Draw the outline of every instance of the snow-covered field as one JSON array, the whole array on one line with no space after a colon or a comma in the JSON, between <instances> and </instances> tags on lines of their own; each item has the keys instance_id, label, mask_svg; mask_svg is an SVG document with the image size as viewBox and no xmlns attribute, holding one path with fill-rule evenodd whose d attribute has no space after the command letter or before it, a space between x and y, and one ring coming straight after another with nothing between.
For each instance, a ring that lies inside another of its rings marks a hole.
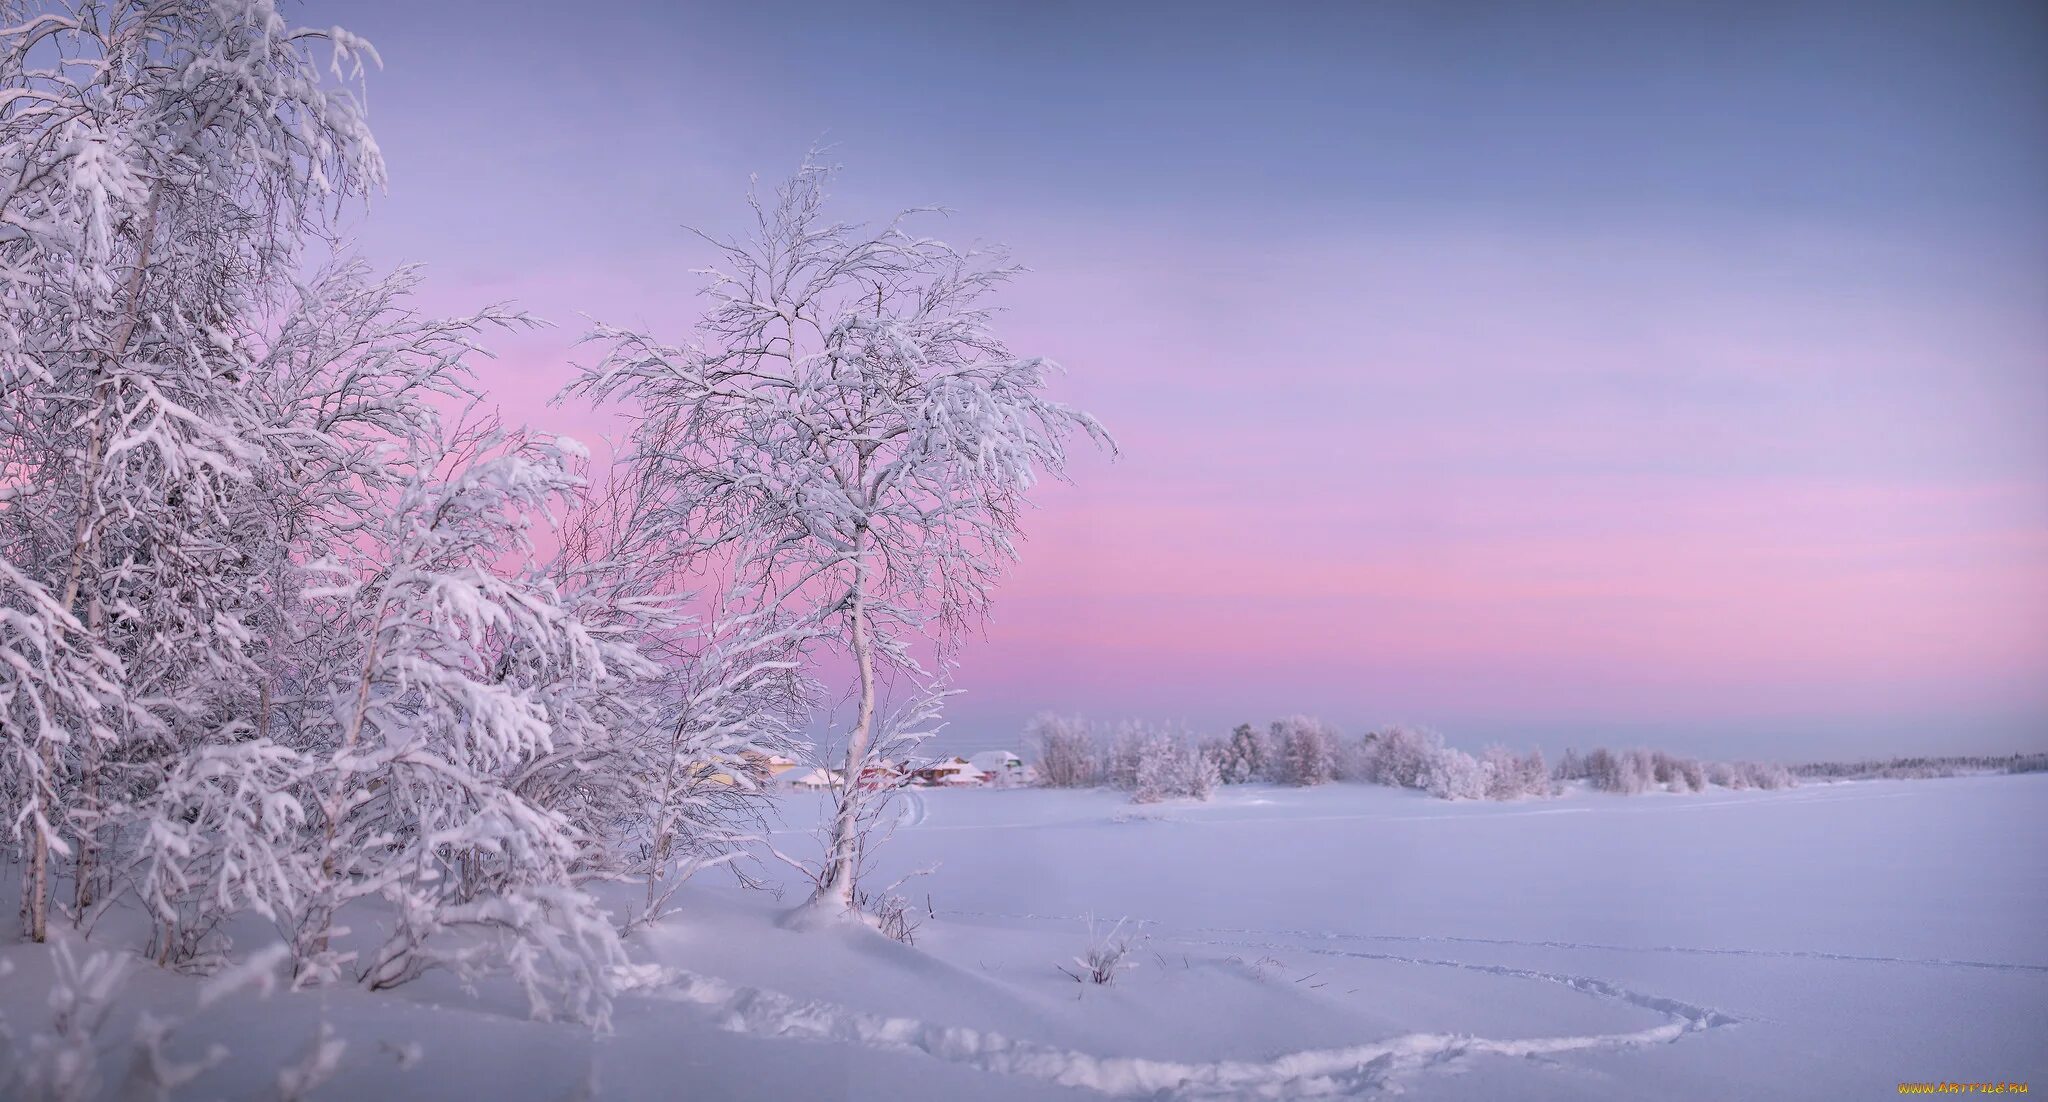
<instances>
[{"instance_id":1,"label":"snow-covered field","mask_svg":"<svg viewBox=\"0 0 2048 1102\"><path fill-rule=\"evenodd\" d=\"M911 794L874 883L935 863L938 870L904 886L925 919L911 948L859 928L799 934L775 924L785 902L708 880L685 893L683 915L635 939L637 990L619 1000L609 1036L527 1019L515 993L432 978L380 996L344 989L227 998L195 1011L199 982L138 965L131 998L106 1033L123 1038L137 1005L185 1016L173 1052L226 1044L232 1055L182 1092L191 1098L260 1096L327 1018L349 1046L342 1072L315 1097L983 1099L1316 1097L1400 1089L1428 1098L1857 1097L1893 1094L1901 1081L2048 1081L2048 776L1815 785L1789 791L1622 797L1588 794L1517 804L1449 803L1383 787L1225 788L1213 803L1132 807L1111 791L966 791ZM0 1004L18 1036L39 1027L50 964L46 949L7 945ZM1138 934L1131 967L1110 987L1079 984L1058 970L1088 945L1090 920ZM811 797L791 797L789 830L801 830Z\"/></svg>"}]
</instances>

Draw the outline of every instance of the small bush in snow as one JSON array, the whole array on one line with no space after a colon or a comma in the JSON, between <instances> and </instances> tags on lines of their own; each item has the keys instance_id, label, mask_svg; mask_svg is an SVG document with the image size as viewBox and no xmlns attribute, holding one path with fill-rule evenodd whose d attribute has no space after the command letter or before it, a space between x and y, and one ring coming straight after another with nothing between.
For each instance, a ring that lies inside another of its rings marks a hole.
<instances>
[{"instance_id":1,"label":"small bush in snow","mask_svg":"<svg viewBox=\"0 0 2048 1102\"><path fill-rule=\"evenodd\" d=\"M1063 973L1079 982L1109 986L1122 971L1136 967L1136 963L1128 959L1134 947L1134 937L1125 931L1126 919L1121 919L1105 933L1097 934L1095 921L1091 918L1089 922L1090 942L1083 954L1074 958L1075 969L1055 966Z\"/></svg>"},{"instance_id":2,"label":"small bush in snow","mask_svg":"<svg viewBox=\"0 0 2048 1102\"><path fill-rule=\"evenodd\" d=\"M916 918L913 904L905 897L892 891L877 896L864 890L857 889L856 904L862 913L871 916L877 930L885 936L907 945L915 945L915 933L921 924Z\"/></svg>"}]
</instances>

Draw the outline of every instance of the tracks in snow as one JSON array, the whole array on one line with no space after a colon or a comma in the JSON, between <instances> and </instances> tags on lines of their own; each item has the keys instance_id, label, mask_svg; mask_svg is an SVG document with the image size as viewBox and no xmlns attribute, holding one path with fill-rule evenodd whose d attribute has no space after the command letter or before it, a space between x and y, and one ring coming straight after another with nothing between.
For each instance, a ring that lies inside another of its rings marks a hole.
<instances>
[{"instance_id":1,"label":"tracks in snow","mask_svg":"<svg viewBox=\"0 0 2048 1102\"><path fill-rule=\"evenodd\" d=\"M1337 931L1219 927L1187 927L1186 933L1295 938L1314 940L1556 949L1629 953L1655 953L1808 960L1986 970L2020 973L2048 973L2048 965L2038 964L1852 954L1807 950L1783 950L1674 946L1635 946L1550 940L1535 940L1432 935L1365 934ZM940 911L941 916L1039 921L1087 921L1086 915L1012 914L958 910ZM1153 920L1138 920L1148 926L1163 925Z\"/></svg>"},{"instance_id":2,"label":"tracks in snow","mask_svg":"<svg viewBox=\"0 0 2048 1102\"><path fill-rule=\"evenodd\" d=\"M1286 950L1475 971L1505 978L1557 984L1591 997L1619 1002L1664 1017L1663 1023L1632 1032L1509 1039L1420 1032L1351 1046L1300 1051L1266 1059L1194 1062L1094 1054L1011 1037L998 1033L868 1012L655 965L629 967L622 985L629 994L708 1007L721 1028L750 1035L853 1044L873 1049L917 1054L995 1074L1018 1076L1116 1097L1197 1100L1355 1096L1385 1088L1392 1080L1473 1055L1532 1057L1579 1051L1633 1048L1674 1042L1689 1034L1739 1024L1735 1017L1707 1007L1631 990L1594 977L1351 949L1319 948L1193 936L1197 933L1260 934L1277 937L1302 936L1300 932L1199 930L1172 939L1189 944ZM1069 915L980 915L1010 919L1061 920Z\"/></svg>"},{"instance_id":3,"label":"tracks in snow","mask_svg":"<svg viewBox=\"0 0 2048 1102\"><path fill-rule=\"evenodd\" d=\"M880 1050L918 1054L996 1074L1019 1076L1116 1097L1195 1100L1242 1098L1282 1099L1351 1096L1383 1088L1393 1078L1472 1055L1523 1057L1669 1043L1686 1034L1733 1023L1734 1019L1706 1009L1623 991L1601 981L1508 969L1481 969L1511 976L1560 982L1591 995L1616 998L1668 1015L1666 1023L1629 1033L1502 1040L1459 1035L1417 1033L1354 1046L1300 1051L1269 1059L1189 1062L1091 1054L983 1031L861 1011L828 1002L799 1000L783 994L660 966L630 968L623 985L632 994L709 1007L721 1028L752 1035L847 1043ZM1463 964L1417 960L1425 964Z\"/></svg>"}]
</instances>

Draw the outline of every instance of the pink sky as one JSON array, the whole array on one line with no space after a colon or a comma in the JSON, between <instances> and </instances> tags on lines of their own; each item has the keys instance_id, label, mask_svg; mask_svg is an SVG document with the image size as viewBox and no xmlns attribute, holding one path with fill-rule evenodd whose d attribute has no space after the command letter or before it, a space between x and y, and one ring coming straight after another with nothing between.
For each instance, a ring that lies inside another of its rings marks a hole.
<instances>
[{"instance_id":1,"label":"pink sky","mask_svg":"<svg viewBox=\"0 0 2048 1102\"><path fill-rule=\"evenodd\" d=\"M702 251L678 226L736 227L747 174L782 175L821 134L840 143L847 217L932 201L955 207L949 238L1005 241L1028 266L1001 326L1015 348L1066 363L1060 395L1102 416L1126 454L1077 463L1077 485L1047 487L986 636L964 652L955 727L973 745L1003 744L1040 708L1178 719L1209 729L1306 710L1355 730L1393 719L1435 726L1459 744L1645 742L1777 757L2048 747L2048 210L2048 81L2038 9L1988 6L1968 25L1916 6L1853 10L1858 35L1836 34L1823 6L1748 25L1639 11L1592 27L1521 23L1512 10L1454 25L1401 5L1264 22L1223 9L1165 24L1098 10L1088 36L1062 35L1016 13L935 21L825 9L775 23L776 66L746 64L767 15L708 9L674 20L593 12L586 37L543 41L525 22L395 5L309 5L376 41L387 61L371 100L394 185L359 234L377 262L426 261L435 310L510 298L561 327L507 341L486 379L510 414L585 436L613 427L578 408L549 408L585 313L685 339ZM856 65L916 39L927 66ZM975 78L1006 70L1045 74L1029 94Z\"/></svg>"}]
</instances>

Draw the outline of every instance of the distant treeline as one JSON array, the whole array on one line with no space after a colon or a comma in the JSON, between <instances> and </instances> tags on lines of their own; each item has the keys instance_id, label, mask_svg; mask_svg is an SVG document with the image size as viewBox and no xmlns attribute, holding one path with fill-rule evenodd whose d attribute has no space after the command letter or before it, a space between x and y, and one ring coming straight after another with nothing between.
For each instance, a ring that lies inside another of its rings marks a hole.
<instances>
[{"instance_id":1,"label":"distant treeline","mask_svg":"<svg viewBox=\"0 0 2048 1102\"><path fill-rule=\"evenodd\" d=\"M2048 772L2048 752L2000 756L1932 756L1844 762L1812 762L1793 766L1791 772L1798 777L1822 780L1905 779L1925 779L1968 775Z\"/></svg>"},{"instance_id":2,"label":"distant treeline","mask_svg":"<svg viewBox=\"0 0 2048 1102\"><path fill-rule=\"evenodd\" d=\"M1797 784L1794 773L1781 764L1750 762L1709 762L1646 749L1568 751L1553 769L1538 749L1520 754L1496 744L1477 756L1449 746L1437 733L1396 725L1353 738L1312 717L1294 716L1260 727L1243 723L1226 736L1201 736L1166 726L1135 722L1106 726L1071 717L1040 715L1027 727L1026 740L1037 756L1040 783L1053 787L1111 786L1131 793L1136 803L1178 798L1207 799L1216 786L1258 782L1297 786L1352 782L1422 790L1440 798L1507 800L1556 796L1571 782L1618 795L1652 791L1697 792L1711 785L1734 789L1778 789Z\"/></svg>"},{"instance_id":3,"label":"distant treeline","mask_svg":"<svg viewBox=\"0 0 2048 1102\"><path fill-rule=\"evenodd\" d=\"M1175 798L1207 799L1218 785L1265 783L1298 786L1351 782L1421 790L1443 799L1508 799L1556 797L1570 784L1623 796L1656 791L1687 793L1709 788L1773 790L1796 786L1801 780L1923 779L1975 774L2048 772L2048 753L1983 756L1903 757L1880 761L1814 762L1794 766L1756 761L1710 761L1647 748L1567 750L1553 768L1538 749L1520 754L1496 744L1477 756L1447 745L1435 732L1395 725L1359 736L1348 736L1312 716L1292 716L1261 727L1242 723L1227 735L1203 736L1169 725L1129 721L1111 725L1044 713L1027 725L1024 739L1036 755L1039 783L1051 787L1114 786L1143 803Z\"/></svg>"}]
</instances>

